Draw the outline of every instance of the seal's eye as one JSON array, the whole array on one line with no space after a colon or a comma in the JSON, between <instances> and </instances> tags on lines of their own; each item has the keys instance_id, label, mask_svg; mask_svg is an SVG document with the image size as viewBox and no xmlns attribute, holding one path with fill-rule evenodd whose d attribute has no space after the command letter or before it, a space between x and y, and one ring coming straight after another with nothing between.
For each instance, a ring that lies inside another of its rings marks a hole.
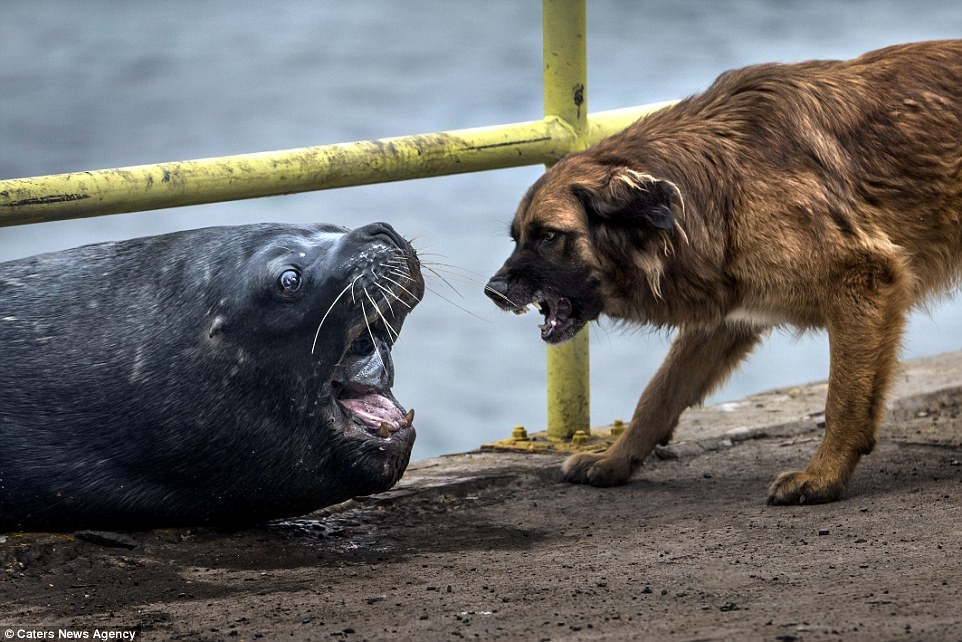
<instances>
[{"instance_id":1,"label":"seal's eye","mask_svg":"<svg viewBox=\"0 0 962 642\"><path fill-rule=\"evenodd\" d=\"M278 282L279 288L284 292L292 292L296 291L301 287L302 281L301 275L299 271L292 269L285 270L279 277Z\"/></svg>"}]
</instances>

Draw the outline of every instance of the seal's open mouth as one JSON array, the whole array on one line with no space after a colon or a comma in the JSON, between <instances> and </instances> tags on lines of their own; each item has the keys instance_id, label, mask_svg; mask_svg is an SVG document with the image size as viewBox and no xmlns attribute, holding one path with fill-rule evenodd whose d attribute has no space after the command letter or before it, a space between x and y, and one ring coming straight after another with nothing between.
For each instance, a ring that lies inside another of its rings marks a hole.
<instances>
[{"instance_id":1,"label":"seal's open mouth","mask_svg":"<svg viewBox=\"0 0 962 642\"><path fill-rule=\"evenodd\" d=\"M370 430L378 429L373 433L382 438L389 438L391 434L411 425L414 417L413 409L402 415L397 402L391 397L377 393L371 393L355 398L346 398L342 397L338 399L342 407L348 411L354 420Z\"/></svg>"},{"instance_id":2,"label":"seal's open mouth","mask_svg":"<svg viewBox=\"0 0 962 642\"><path fill-rule=\"evenodd\" d=\"M374 224L349 232L342 240L346 254L341 260L349 270L345 275L344 286L324 314L315 333L315 338L336 339L344 351L337 362L329 382L332 399L329 408L346 437L380 440L379 446L386 446L385 442L394 442L394 450L409 450L414 441L413 410L405 410L391 392L395 375L391 352L406 318L424 296L424 284L417 255L410 244L387 224ZM331 322L337 330L322 331L325 321L332 312L336 314Z\"/></svg>"},{"instance_id":3,"label":"seal's open mouth","mask_svg":"<svg viewBox=\"0 0 962 642\"><path fill-rule=\"evenodd\" d=\"M367 434L383 439L389 439L397 433L413 426L414 410L405 411L391 392L394 375L390 336L383 323L369 323L361 327L360 332L349 346L338 366L331 384L334 397L341 412L355 425Z\"/></svg>"}]
</instances>

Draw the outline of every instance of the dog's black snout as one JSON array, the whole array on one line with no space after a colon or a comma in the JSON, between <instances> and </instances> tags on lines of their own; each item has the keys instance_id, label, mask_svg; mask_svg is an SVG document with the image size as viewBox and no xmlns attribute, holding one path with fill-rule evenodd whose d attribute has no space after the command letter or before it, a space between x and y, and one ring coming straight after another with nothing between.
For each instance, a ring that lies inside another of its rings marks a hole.
<instances>
[{"instance_id":1,"label":"dog's black snout","mask_svg":"<svg viewBox=\"0 0 962 642\"><path fill-rule=\"evenodd\" d=\"M485 294L501 307L506 307L508 304L508 282L504 277L496 275L488 281L485 287Z\"/></svg>"},{"instance_id":2,"label":"dog's black snout","mask_svg":"<svg viewBox=\"0 0 962 642\"><path fill-rule=\"evenodd\" d=\"M355 229L351 234L359 240L366 242L380 241L401 248L405 248L409 245L406 240L389 224L385 222L375 222Z\"/></svg>"}]
</instances>

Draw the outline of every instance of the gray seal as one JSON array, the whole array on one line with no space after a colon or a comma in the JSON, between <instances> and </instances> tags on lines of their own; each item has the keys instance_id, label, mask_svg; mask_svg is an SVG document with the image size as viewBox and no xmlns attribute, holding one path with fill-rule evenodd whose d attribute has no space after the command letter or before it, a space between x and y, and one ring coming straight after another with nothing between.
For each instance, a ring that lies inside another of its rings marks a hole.
<instances>
[{"instance_id":1,"label":"gray seal","mask_svg":"<svg viewBox=\"0 0 962 642\"><path fill-rule=\"evenodd\" d=\"M388 224L376 223L352 230L330 225L261 224L209 228L83 247L0 264L0 530L102 528L129 529L181 525L239 525L304 514L355 496L385 491L402 476L414 444L413 412L402 407L391 392L395 374L390 352L403 323L425 292L418 259L413 247Z\"/></svg>"}]
</instances>

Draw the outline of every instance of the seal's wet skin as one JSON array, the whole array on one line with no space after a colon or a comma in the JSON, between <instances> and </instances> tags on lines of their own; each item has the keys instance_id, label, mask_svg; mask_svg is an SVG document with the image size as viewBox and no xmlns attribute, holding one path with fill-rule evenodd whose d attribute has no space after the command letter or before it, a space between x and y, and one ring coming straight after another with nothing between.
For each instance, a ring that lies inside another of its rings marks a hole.
<instances>
[{"instance_id":1,"label":"seal's wet skin","mask_svg":"<svg viewBox=\"0 0 962 642\"><path fill-rule=\"evenodd\" d=\"M405 319L425 291L418 258L409 243L387 224L375 223L351 231L337 226L265 224L212 228L90 246L0 264L0 529L138 528L190 524L239 524L299 515L352 497L387 490L402 476L414 443L413 415L391 395L395 372L390 352Z\"/></svg>"}]
</instances>

